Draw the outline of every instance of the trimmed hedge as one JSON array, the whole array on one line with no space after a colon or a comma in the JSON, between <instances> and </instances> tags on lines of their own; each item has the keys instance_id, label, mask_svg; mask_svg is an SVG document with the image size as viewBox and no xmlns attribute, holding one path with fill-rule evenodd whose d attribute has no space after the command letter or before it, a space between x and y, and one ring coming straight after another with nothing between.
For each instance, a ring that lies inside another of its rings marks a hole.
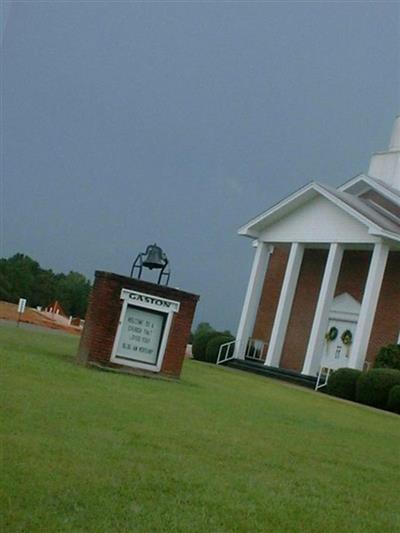
<instances>
[{"instance_id":1,"label":"trimmed hedge","mask_svg":"<svg viewBox=\"0 0 400 533\"><path fill-rule=\"evenodd\" d=\"M356 401L361 403L379 408L386 409L390 390L396 385L400 385L400 371L395 369L381 368L377 368L361 374L357 381L356 390Z\"/></svg>"},{"instance_id":2,"label":"trimmed hedge","mask_svg":"<svg viewBox=\"0 0 400 533\"><path fill-rule=\"evenodd\" d=\"M362 372L359 370L347 368L342 368L333 372L329 377L327 385L327 390L328 394L338 397L353 401L355 401L356 397L356 383Z\"/></svg>"},{"instance_id":3,"label":"trimmed hedge","mask_svg":"<svg viewBox=\"0 0 400 533\"><path fill-rule=\"evenodd\" d=\"M206 361L206 348L208 343L212 338L217 336L221 336L221 333L217 331L208 331L194 336L192 348L192 354L194 359L202 361Z\"/></svg>"},{"instance_id":4,"label":"trimmed hedge","mask_svg":"<svg viewBox=\"0 0 400 533\"><path fill-rule=\"evenodd\" d=\"M393 412L400 414L400 385L395 385L395 386L391 388L389 394L388 398L387 409Z\"/></svg>"},{"instance_id":5,"label":"trimmed hedge","mask_svg":"<svg viewBox=\"0 0 400 533\"><path fill-rule=\"evenodd\" d=\"M374 364L374 368L390 368L400 370L400 344L390 344L382 347L379 351Z\"/></svg>"},{"instance_id":6,"label":"trimmed hedge","mask_svg":"<svg viewBox=\"0 0 400 533\"><path fill-rule=\"evenodd\" d=\"M217 336L210 339L206 347L206 354L205 361L216 364L220 346L225 343L233 341L235 338L229 335L223 335L221 334Z\"/></svg>"}]
</instances>

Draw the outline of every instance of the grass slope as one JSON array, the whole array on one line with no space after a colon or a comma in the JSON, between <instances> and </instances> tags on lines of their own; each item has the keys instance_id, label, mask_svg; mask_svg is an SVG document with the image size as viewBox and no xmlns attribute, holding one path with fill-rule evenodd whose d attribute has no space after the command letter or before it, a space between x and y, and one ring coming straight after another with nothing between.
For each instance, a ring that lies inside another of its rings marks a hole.
<instances>
[{"instance_id":1,"label":"grass slope","mask_svg":"<svg viewBox=\"0 0 400 533\"><path fill-rule=\"evenodd\" d=\"M74 360L78 340L70 336L28 332L14 327L0 327L4 412L2 428L4 434L2 487L3 531L89 532L243 532L265 531L392 532L400 529L398 501L400 417L347 404L261 377L191 361L186 362L181 383L105 373L76 366Z\"/></svg>"}]
</instances>

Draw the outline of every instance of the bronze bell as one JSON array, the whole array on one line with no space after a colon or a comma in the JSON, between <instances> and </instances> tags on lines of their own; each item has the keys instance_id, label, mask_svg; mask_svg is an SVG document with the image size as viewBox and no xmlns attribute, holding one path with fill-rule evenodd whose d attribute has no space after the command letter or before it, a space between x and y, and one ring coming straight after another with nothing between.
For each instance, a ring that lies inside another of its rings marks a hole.
<instances>
[{"instance_id":1,"label":"bronze bell","mask_svg":"<svg viewBox=\"0 0 400 533\"><path fill-rule=\"evenodd\" d=\"M143 255L143 266L148 268L152 270L153 269L162 269L166 264L165 254L163 252L161 248L154 243L153 245L149 245Z\"/></svg>"},{"instance_id":2,"label":"bronze bell","mask_svg":"<svg viewBox=\"0 0 400 533\"><path fill-rule=\"evenodd\" d=\"M155 269L160 270L158 280L159 285L163 278L166 285L168 285L170 274L169 260L161 248L155 244L147 246L146 251L138 254L132 265L130 276L132 278L136 269L138 272L138 279L141 279L143 267L145 267L151 270Z\"/></svg>"}]
</instances>

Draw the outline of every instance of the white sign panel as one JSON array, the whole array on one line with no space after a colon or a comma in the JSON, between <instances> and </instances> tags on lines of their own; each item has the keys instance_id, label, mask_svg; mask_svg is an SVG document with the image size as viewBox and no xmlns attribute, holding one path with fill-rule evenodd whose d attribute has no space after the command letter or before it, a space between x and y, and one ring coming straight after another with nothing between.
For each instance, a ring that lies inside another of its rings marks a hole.
<instances>
[{"instance_id":1,"label":"white sign panel","mask_svg":"<svg viewBox=\"0 0 400 533\"><path fill-rule=\"evenodd\" d=\"M126 289L122 289L121 294L121 299L126 300L133 304L136 304L140 306L162 311L163 312L178 312L180 307L180 303L175 301L135 291Z\"/></svg>"},{"instance_id":2,"label":"white sign panel","mask_svg":"<svg viewBox=\"0 0 400 533\"><path fill-rule=\"evenodd\" d=\"M122 288L121 295L123 302L119 324L112 352L111 361L120 364L160 372L172 321L173 314L179 311L181 303L156 296Z\"/></svg>"},{"instance_id":3,"label":"white sign panel","mask_svg":"<svg viewBox=\"0 0 400 533\"><path fill-rule=\"evenodd\" d=\"M23 298L21 298L19 299L18 308L18 313L24 313L25 308L27 300Z\"/></svg>"},{"instance_id":4,"label":"white sign panel","mask_svg":"<svg viewBox=\"0 0 400 533\"><path fill-rule=\"evenodd\" d=\"M158 313L128 305L121 328L117 346L116 355L119 359L123 359L156 365L160 346L162 333L166 318L165 314Z\"/></svg>"}]
</instances>

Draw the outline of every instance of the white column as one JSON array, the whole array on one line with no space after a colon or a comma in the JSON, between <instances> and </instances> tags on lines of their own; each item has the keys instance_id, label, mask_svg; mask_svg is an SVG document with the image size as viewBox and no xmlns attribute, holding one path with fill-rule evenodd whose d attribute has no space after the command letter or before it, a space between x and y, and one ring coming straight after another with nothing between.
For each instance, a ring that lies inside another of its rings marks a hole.
<instances>
[{"instance_id":1,"label":"white column","mask_svg":"<svg viewBox=\"0 0 400 533\"><path fill-rule=\"evenodd\" d=\"M356 330L351 348L349 363L349 367L359 369L363 368L364 363L368 347L376 310L389 251L389 246L383 243L376 243L374 247L364 292L360 313Z\"/></svg>"},{"instance_id":2,"label":"white column","mask_svg":"<svg viewBox=\"0 0 400 533\"><path fill-rule=\"evenodd\" d=\"M245 352L248 340L252 334L263 287L265 275L268 267L269 260L273 247L264 242L259 241L255 244L256 248L248 285L236 337L235 352L235 358L244 359Z\"/></svg>"},{"instance_id":3,"label":"white column","mask_svg":"<svg viewBox=\"0 0 400 533\"><path fill-rule=\"evenodd\" d=\"M279 366L281 355L286 333L296 288L300 270L304 252L304 246L299 243L292 243L280 296L270 340L265 365L270 366Z\"/></svg>"},{"instance_id":4,"label":"white column","mask_svg":"<svg viewBox=\"0 0 400 533\"><path fill-rule=\"evenodd\" d=\"M318 371L324 347L324 336L328 324L329 314L332 304L343 255L343 246L337 243L332 243L330 247L317 304L304 363L302 373L309 375L315 375Z\"/></svg>"}]
</instances>

